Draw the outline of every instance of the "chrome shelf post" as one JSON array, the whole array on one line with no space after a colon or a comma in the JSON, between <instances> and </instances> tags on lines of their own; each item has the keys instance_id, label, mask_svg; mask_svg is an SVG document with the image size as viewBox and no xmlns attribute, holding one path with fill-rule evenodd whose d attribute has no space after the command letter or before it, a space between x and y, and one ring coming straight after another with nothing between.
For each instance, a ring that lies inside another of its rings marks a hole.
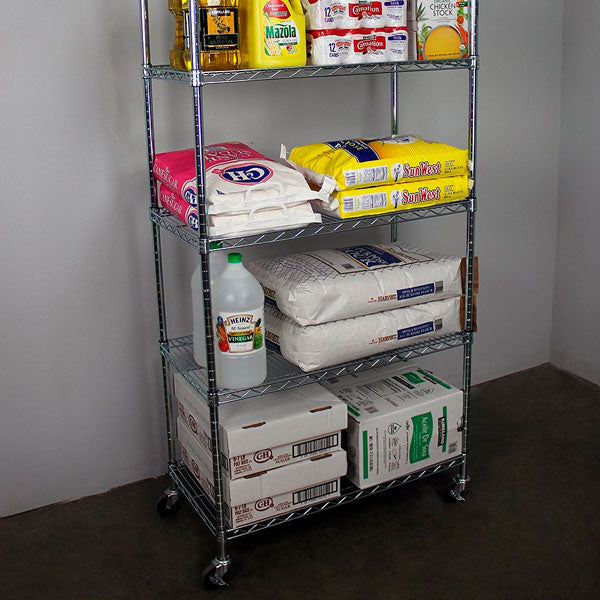
<instances>
[{"instance_id":1,"label":"chrome shelf post","mask_svg":"<svg viewBox=\"0 0 600 600\"><path fill-rule=\"evenodd\" d=\"M148 12L148 0L139 0L142 59L142 77L144 89L146 132L149 194L151 211L158 208L158 200L152 172L155 153L155 142L153 108L152 82L148 72L151 64ZM159 329L159 344L165 343L168 337L167 330L167 323L162 262L161 230L159 224L152 222L153 253ZM162 386L165 408L168 454L168 463L171 467L176 463L175 440L173 425L173 418L168 368L168 363L164 356L161 356L161 364ZM173 483L167 492L171 496L176 493L176 488Z\"/></svg>"},{"instance_id":2,"label":"chrome shelf post","mask_svg":"<svg viewBox=\"0 0 600 600\"><path fill-rule=\"evenodd\" d=\"M227 537L225 521L223 490L223 480L220 457L218 396L214 347L213 323L210 280L210 268L208 214L205 193L205 163L204 150L205 146L202 93L203 82L200 67L200 54L198 29L198 0L190 0L190 37L191 60L190 83L193 94L195 145L196 179L198 204L198 246L200 257L203 286L203 290L207 368L207 381L206 396L209 405L211 432L211 442L216 513L215 530L217 545L217 554L214 564L221 565L224 572L230 561L227 550Z\"/></svg>"}]
</instances>

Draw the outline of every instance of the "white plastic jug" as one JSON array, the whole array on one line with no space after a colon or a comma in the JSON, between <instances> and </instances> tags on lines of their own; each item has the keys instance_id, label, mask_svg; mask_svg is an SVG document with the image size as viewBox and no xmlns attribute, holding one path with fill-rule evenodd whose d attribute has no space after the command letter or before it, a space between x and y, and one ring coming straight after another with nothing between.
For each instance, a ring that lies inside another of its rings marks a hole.
<instances>
[{"instance_id":1,"label":"white plastic jug","mask_svg":"<svg viewBox=\"0 0 600 600\"><path fill-rule=\"evenodd\" d=\"M201 265L199 264L193 273L191 279L193 324L193 353L195 362L202 367L206 367L206 348L204 314L203 285ZM214 290L215 283L220 276L227 264L227 254L224 252L212 252L209 258L211 290ZM210 242L210 248L215 249L223 247L221 242Z\"/></svg>"},{"instance_id":2,"label":"white plastic jug","mask_svg":"<svg viewBox=\"0 0 600 600\"><path fill-rule=\"evenodd\" d=\"M264 294L260 284L242 263L242 256L238 253L229 253L228 262L214 286L213 307L214 307L215 353L217 372L217 383L219 388L238 389L256 386L263 382L266 377L266 352L264 338Z\"/></svg>"}]
</instances>

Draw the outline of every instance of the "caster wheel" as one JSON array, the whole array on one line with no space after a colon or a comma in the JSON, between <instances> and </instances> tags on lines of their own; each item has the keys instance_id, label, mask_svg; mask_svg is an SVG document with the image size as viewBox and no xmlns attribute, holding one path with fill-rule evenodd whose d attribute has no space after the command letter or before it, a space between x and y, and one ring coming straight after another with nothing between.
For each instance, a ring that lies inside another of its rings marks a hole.
<instances>
[{"instance_id":1,"label":"caster wheel","mask_svg":"<svg viewBox=\"0 0 600 600\"><path fill-rule=\"evenodd\" d=\"M217 572L217 567L211 564L204 570L203 575L203 583L205 588L210 591L214 590L225 589L229 588L229 584L224 580L222 575Z\"/></svg>"},{"instance_id":2,"label":"caster wheel","mask_svg":"<svg viewBox=\"0 0 600 600\"><path fill-rule=\"evenodd\" d=\"M179 494L166 494L160 497L156 505L156 509L159 515L164 518L174 515L180 509L181 505L181 500Z\"/></svg>"},{"instance_id":3,"label":"caster wheel","mask_svg":"<svg viewBox=\"0 0 600 600\"><path fill-rule=\"evenodd\" d=\"M450 503L457 503L466 501L465 500L464 496L466 491L460 492L459 484L455 480L450 480L444 487L443 492L443 496L446 501Z\"/></svg>"}]
</instances>

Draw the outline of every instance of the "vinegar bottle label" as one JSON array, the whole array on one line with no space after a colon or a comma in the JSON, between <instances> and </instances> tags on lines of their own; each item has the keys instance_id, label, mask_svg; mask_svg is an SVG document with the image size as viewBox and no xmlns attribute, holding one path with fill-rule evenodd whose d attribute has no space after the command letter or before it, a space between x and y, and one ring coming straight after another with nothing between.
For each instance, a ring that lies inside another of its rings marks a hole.
<instances>
[{"instance_id":1,"label":"vinegar bottle label","mask_svg":"<svg viewBox=\"0 0 600 600\"><path fill-rule=\"evenodd\" d=\"M248 354L260 350L264 344L264 338L262 324L264 320L263 308L261 307L255 310L239 313L220 312L217 317L216 326L217 346L220 352L227 354Z\"/></svg>"}]
</instances>

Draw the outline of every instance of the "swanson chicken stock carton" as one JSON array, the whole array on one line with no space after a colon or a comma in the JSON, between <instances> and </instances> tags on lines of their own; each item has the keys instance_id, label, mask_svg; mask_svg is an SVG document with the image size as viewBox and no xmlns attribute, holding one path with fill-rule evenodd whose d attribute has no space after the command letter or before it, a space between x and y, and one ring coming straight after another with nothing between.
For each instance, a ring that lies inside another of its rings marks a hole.
<instances>
[{"instance_id":1,"label":"swanson chicken stock carton","mask_svg":"<svg viewBox=\"0 0 600 600\"><path fill-rule=\"evenodd\" d=\"M233 479L299 462L318 454L339 450L341 443L341 430L347 427L347 416L346 405L317 383L244 400L240 402L220 405L219 410L221 454L221 463L229 478ZM179 417L205 451L211 452L211 437L209 407L207 403L179 373L174 375L174 389Z\"/></svg>"},{"instance_id":2,"label":"swanson chicken stock carton","mask_svg":"<svg viewBox=\"0 0 600 600\"><path fill-rule=\"evenodd\" d=\"M340 477L346 474L347 466L346 452L339 450L319 454L281 468L273 469L231 480L225 473L222 486L226 519L232 527L238 527L298 510L310 505L327 501L340 496ZM177 424L182 457L184 462L209 497L214 498L213 470L212 457L197 440L180 417Z\"/></svg>"},{"instance_id":3,"label":"swanson chicken stock carton","mask_svg":"<svg viewBox=\"0 0 600 600\"><path fill-rule=\"evenodd\" d=\"M407 9L407 18L408 28L411 33L409 47L409 60L433 60L466 58L469 53L469 0L408 0Z\"/></svg>"},{"instance_id":4,"label":"swanson chicken stock carton","mask_svg":"<svg viewBox=\"0 0 600 600\"><path fill-rule=\"evenodd\" d=\"M420 367L391 365L383 368L323 381L322 385L338 396L348 406L349 420L347 433L348 477L353 483L362 489L401 477L407 474L459 456L462 450L462 430L463 392Z\"/></svg>"}]
</instances>

